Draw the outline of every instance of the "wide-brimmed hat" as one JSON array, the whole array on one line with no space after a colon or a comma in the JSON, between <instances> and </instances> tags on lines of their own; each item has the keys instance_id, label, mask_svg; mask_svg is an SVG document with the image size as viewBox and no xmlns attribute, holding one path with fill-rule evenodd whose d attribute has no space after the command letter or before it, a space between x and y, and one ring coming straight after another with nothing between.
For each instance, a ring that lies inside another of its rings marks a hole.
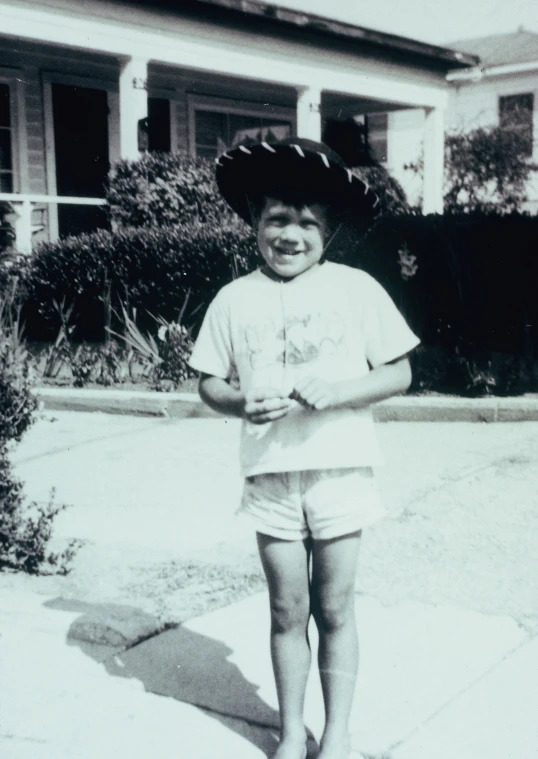
<instances>
[{"instance_id":1,"label":"wide-brimmed hat","mask_svg":"<svg viewBox=\"0 0 538 759\"><path fill-rule=\"evenodd\" d=\"M344 218L354 221L369 221L377 215L379 208L379 200L376 194L346 166L341 157L333 150L323 143L297 137L273 142L260 142L239 145L217 157L216 179L221 194L235 212L249 224L253 224L252 207L262 196L290 197L297 195L324 203Z\"/></svg>"}]
</instances>

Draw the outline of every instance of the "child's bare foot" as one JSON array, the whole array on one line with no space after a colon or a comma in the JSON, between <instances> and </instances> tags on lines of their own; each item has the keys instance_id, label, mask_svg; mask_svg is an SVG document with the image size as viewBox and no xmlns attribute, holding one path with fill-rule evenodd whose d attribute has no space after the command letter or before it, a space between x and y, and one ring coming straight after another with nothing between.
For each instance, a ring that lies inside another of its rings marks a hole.
<instances>
[{"instance_id":1,"label":"child's bare foot","mask_svg":"<svg viewBox=\"0 0 538 759\"><path fill-rule=\"evenodd\" d=\"M301 738L288 738L282 739L275 754L273 755L273 759L306 759L307 755L306 739L306 735Z\"/></svg>"}]
</instances>

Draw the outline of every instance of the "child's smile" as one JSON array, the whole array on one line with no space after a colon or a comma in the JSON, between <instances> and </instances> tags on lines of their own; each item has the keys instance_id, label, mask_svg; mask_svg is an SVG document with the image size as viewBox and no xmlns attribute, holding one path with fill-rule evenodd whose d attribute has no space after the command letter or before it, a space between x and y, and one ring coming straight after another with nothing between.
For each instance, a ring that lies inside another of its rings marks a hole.
<instances>
[{"instance_id":1,"label":"child's smile","mask_svg":"<svg viewBox=\"0 0 538 759\"><path fill-rule=\"evenodd\" d=\"M317 204L298 208L273 198L267 198L259 219L257 232L259 249L268 267L278 276L288 279L296 277L316 265L323 255L326 226L326 214L324 206Z\"/></svg>"}]
</instances>

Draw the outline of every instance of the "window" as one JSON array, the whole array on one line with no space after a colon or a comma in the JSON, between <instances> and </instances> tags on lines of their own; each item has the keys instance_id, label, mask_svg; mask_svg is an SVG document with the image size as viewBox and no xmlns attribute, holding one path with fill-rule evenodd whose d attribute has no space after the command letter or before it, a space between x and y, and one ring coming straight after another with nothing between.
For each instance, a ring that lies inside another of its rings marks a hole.
<instances>
[{"instance_id":1,"label":"window","mask_svg":"<svg viewBox=\"0 0 538 759\"><path fill-rule=\"evenodd\" d=\"M13 192L14 182L14 176L12 142L12 119L10 89L9 85L4 83L0 83L0 192L5 192L9 193Z\"/></svg>"},{"instance_id":2,"label":"window","mask_svg":"<svg viewBox=\"0 0 538 759\"><path fill-rule=\"evenodd\" d=\"M282 109L264 108L255 104L242 106L232 102L224 104L215 99L210 102L191 102L190 121L191 150L196 156L215 157L230 148L249 141L283 139L291 135L293 130L293 116L282 112Z\"/></svg>"},{"instance_id":3,"label":"window","mask_svg":"<svg viewBox=\"0 0 538 759\"><path fill-rule=\"evenodd\" d=\"M166 98L148 97L148 150L168 152L171 150L171 135L170 100Z\"/></svg>"},{"instance_id":4,"label":"window","mask_svg":"<svg viewBox=\"0 0 538 759\"><path fill-rule=\"evenodd\" d=\"M513 131L520 135L523 155L527 157L531 157L533 152L533 123L534 97L532 93L526 93L517 95L503 96L499 98L499 123L501 128Z\"/></svg>"}]
</instances>

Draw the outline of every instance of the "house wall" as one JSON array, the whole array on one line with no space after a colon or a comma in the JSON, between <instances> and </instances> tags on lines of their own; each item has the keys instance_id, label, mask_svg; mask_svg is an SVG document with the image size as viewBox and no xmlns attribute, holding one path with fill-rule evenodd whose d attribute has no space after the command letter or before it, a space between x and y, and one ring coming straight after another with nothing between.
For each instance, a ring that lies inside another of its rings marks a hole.
<instances>
[{"instance_id":1,"label":"house wall","mask_svg":"<svg viewBox=\"0 0 538 759\"><path fill-rule=\"evenodd\" d=\"M180 7L176 12L138 3L86 0L83 5L67 0L48 0L47 5L17 0L0 1L0 13L6 33L31 39L71 45L119 55L140 56L153 60L203 71L225 72L229 75L292 86L312 86L325 90L372 97L407 105L411 104L436 106L445 103L447 87L442 65L411 54L405 55L387 51L375 52L359 40L350 42L325 35L303 35L301 29L271 23L270 19L262 20L255 26L238 16L196 18Z\"/></svg>"},{"instance_id":2,"label":"house wall","mask_svg":"<svg viewBox=\"0 0 538 759\"><path fill-rule=\"evenodd\" d=\"M22 98L16 109L17 125L17 190L37 194L52 193L52 177L54 166L51 162L53 135L47 128L47 82L67 83L107 90L109 94L109 137L111 161L119 157L117 129L117 102L120 67L118 60L110 56L105 56L11 40L1 40L0 47L2 54L2 70L10 82L22 81ZM148 95L170 98L171 104L172 150L189 150L188 129L188 95L210 96L259 103L272 103L276 106L294 109L296 96L292 88L282 88L234 78L223 79L209 73L197 72L150 64L148 80ZM25 131L19 128L21 121L25 121Z\"/></svg>"},{"instance_id":3,"label":"house wall","mask_svg":"<svg viewBox=\"0 0 538 759\"><path fill-rule=\"evenodd\" d=\"M499 77L485 77L477 83L455 84L454 82L449 97L449 103L447 113L447 129L460 131L473 129L479 127L494 126L499 123L498 100L501 96L529 93L534 93L534 118L535 152L538 135L538 71L522 73Z\"/></svg>"},{"instance_id":4,"label":"house wall","mask_svg":"<svg viewBox=\"0 0 538 759\"><path fill-rule=\"evenodd\" d=\"M109 154L112 162L122 155L136 154L136 123L141 117L144 92L130 98L131 79L122 77L122 104L137 103L132 114L125 108L121 122L119 85L121 60L137 66L132 89L141 90L147 77L149 95L171 99L171 149L189 150L189 101L195 95L268 104L288 109L294 117L299 94L313 94L303 101L315 113L322 93L322 118L329 102L341 114L341 103L360 101L371 109L379 101L379 110L411 107L443 108L449 95L442 64L411 53L400 53L363 44L360 39L348 41L313 32L305 33L297 26L272 23L270 19L250 20L239 15L211 13L199 17L185 8L163 10L156 4L123 1L86 0L82 5L71 0L47 0L46 4L23 0L0 0L2 65L18 79L17 155L19 180L15 192L56 195L51 86L54 82L107 90L109 113ZM431 177L440 160L440 151L431 149L427 163ZM438 186L429 186L428 197L437 204L440 194ZM50 206L50 219L46 222L55 236L55 206ZM398 152L398 138L392 140L392 155ZM399 142L406 145L405 128Z\"/></svg>"}]
</instances>

